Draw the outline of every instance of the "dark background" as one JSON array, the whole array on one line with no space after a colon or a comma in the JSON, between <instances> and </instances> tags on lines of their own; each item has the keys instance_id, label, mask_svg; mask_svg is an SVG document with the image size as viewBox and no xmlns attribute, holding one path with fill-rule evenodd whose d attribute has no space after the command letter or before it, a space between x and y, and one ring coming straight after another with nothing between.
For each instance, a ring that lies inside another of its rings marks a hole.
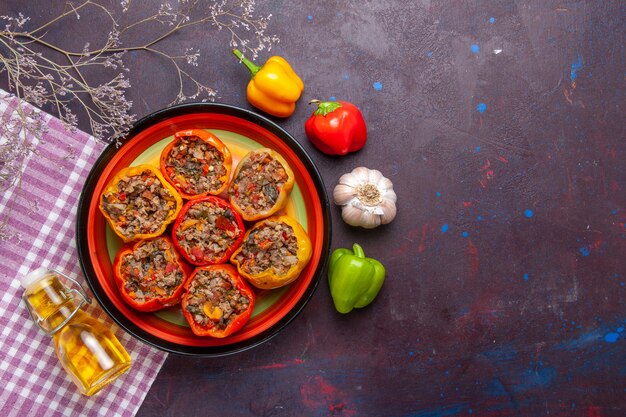
<instances>
[{"instance_id":1,"label":"dark background","mask_svg":"<svg viewBox=\"0 0 626 417\"><path fill-rule=\"evenodd\" d=\"M247 352L219 359L169 356L137 415L312 416L622 416L626 414L626 307L626 190L624 115L624 2L615 1L271 1L258 1L255 15L273 14L267 33L281 38L270 52L285 57L307 85L294 115L278 122L305 147L321 172L329 195L340 176L358 166L378 169L393 181L398 197L398 217L390 224L374 230L355 229L342 222L339 208L332 206L333 249L359 243L387 267L387 281L373 305L345 316L335 313L325 276L311 301L294 322L272 340ZM244 98L249 75L230 53L227 33L199 26L168 39L158 46L170 51L192 46L201 48L200 66L191 68L193 75L218 90L217 102L253 109ZM368 125L369 141L362 151L340 158L326 156L309 145L303 126L313 109L306 102L331 97L352 102L360 108ZM178 91L167 61L145 52L132 52L125 57L132 86L127 96L139 118L168 105ZM101 18L94 12L84 12L79 26L49 32L49 39L82 49L85 37L96 32ZM0 6L6 13L23 12L36 24L56 15L62 3L10 1ZM136 2L129 17L140 16L153 2ZM259 63L272 55L263 51Z\"/></svg>"}]
</instances>

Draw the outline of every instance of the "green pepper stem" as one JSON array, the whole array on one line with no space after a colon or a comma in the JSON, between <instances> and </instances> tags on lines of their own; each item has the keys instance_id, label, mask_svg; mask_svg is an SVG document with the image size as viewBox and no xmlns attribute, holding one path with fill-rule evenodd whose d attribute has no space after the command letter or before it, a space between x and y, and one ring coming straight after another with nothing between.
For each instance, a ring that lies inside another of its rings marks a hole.
<instances>
[{"instance_id":1,"label":"green pepper stem","mask_svg":"<svg viewBox=\"0 0 626 417\"><path fill-rule=\"evenodd\" d=\"M249 60L244 56L242 52L237 49L233 49L232 51L235 56L247 67L250 72L253 78L256 74L261 68L261 67L257 65L253 62Z\"/></svg>"},{"instance_id":2,"label":"green pepper stem","mask_svg":"<svg viewBox=\"0 0 626 417\"><path fill-rule=\"evenodd\" d=\"M364 252L361 246L360 245L355 243L353 246L353 251L355 256L359 258L363 258L365 257Z\"/></svg>"},{"instance_id":3,"label":"green pepper stem","mask_svg":"<svg viewBox=\"0 0 626 417\"><path fill-rule=\"evenodd\" d=\"M321 102L318 100L311 100L308 104L318 104L318 106L314 113L317 116L322 115L320 116L325 116L330 113L339 108L342 107L341 103L335 101L331 101Z\"/></svg>"}]
</instances>

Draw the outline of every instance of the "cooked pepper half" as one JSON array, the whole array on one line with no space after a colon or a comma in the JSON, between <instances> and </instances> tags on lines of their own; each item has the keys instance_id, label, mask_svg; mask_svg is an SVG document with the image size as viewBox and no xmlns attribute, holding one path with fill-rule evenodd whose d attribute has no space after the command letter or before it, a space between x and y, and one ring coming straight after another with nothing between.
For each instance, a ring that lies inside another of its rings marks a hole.
<instances>
[{"instance_id":1,"label":"cooked pepper half","mask_svg":"<svg viewBox=\"0 0 626 417\"><path fill-rule=\"evenodd\" d=\"M228 336L241 329L248 321L253 311L255 300L255 295L253 291L239 275L233 265L223 264L196 268L194 272L185 286L186 291L182 301L182 308L183 314L194 334L201 336L209 336L220 338Z\"/></svg>"},{"instance_id":2,"label":"cooked pepper half","mask_svg":"<svg viewBox=\"0 0 626 417\"><path fill-rule=\"evenodd\" d=\"M239 273L257 288L266 289L273 289L287 285L297 278L308 263L312 254L311 242L306 232L296 220L286 216L274 216L256 223L247 233L242 244L231 256L231 263L237 266Z\"/></svg>"},{"instance_id":3,"label":"cooked pepper half","mask_svg":"<svg viewBox=\"0 0 626 417\"><path fill-rule=\"evenodd\" d=\"M295 183L294 175L286 160L279 154L270 148L261 148L252 151L245 155L236 167L233 179L229 188L230 202L246 221L253 221L273 215L285 206Z\"/></svg>"},{"instance_id":4,"label":"cooked pepper half","mask_svg":"<svg viewBox=\"0 0 626 417\"><path fill-rule=\"evenodd\" d=\"M341 313L348 313L354 308L363 308L372 302L379 292L384 282L385 276L385 268L380 262L374 259L365 257L362 247L357 244L353 244L353 251L343 248L336 249L331 255L328 273L330 290L336 310Z\"/></svg>"},{"instance_id":5,"label":"cooked pepper half","mask_svg":"<svg viewBox=\"0 0 626 417\"><path fill-rule=\"evenodd\" d=\"M139 165L126 168L117 173L105 188L100 200L99 208L115 233L126 242L159 236L164 232L168 224L174 220L182 207L182 199L174 187L165 180L159 170L149 165Z\"/></svg>"},{"instance_id":6,"label":"cooked pepper half","mask_svg":"<svg viewBox=\"0 0 626 417\"><path fill-rule=\"evenodd\" d=\"M130 306L140 311L147 312L156 311L177 304L181 301L184 285L191 272L191 268L181 260L170 238L166 236L151 239L139 241L132 247L122 248L115 257L113 268L114 277L122 298Z\"/></svg>"},{"instance_id":7,"label":"cooked pepper half","mask_svg":"<svg viewBox=\"0 0 626 417\"><path fill-rule=\"evenodd\" d=\"M221 193L228 187L232 166L232 159L230 151L218 137L208 131L200 129L191 129L183 131L176 132L173 140L163 150L160 157L160 169L164 176L177 190L183 198L188 199L199 198L209 194L216 195Z\"/></svg>"},{"instance_id":8,"label":"cooked pepper half","mask_svg":"<svg viewBox=\"0 0 626 417\"><path fill-rule=\"evenodd\" d=\"M173 227L172 233L174 244L186 260L195 265L199 266L226 262L230 256L240 244L244 237L244 225L241 217L226 200L214 196L210 196L188 201L182 209Z\"/></svg>"},{"instance_id":9,"label":"cooked pepper half","mask_svg":"<svg viewBox=\"0 0 626 417\"><path fill-rule=\"evenodd\" d=\"M234 48L233 52L248 69L252 78L247 87L247 97L249 102L254 106L272 115L279 117L288 117L295 111L296 103L300 96L304 88L304 84L300 78L284 58L277 56L270 57L263 66L258 66L244 57L242 53L238 50Z\"/></svg>"}]
</instances>

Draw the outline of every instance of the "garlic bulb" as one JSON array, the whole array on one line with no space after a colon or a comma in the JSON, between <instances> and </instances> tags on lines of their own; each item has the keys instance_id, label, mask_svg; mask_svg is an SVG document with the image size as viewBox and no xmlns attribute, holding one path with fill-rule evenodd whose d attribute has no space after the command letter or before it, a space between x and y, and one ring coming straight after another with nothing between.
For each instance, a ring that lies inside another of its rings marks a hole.
<instances>
[{"instance_id":1,"label":"garlic bulb","mask_svg":"<svg viewBox=\"0 0 626 417\"><path fill-rule=\"evenodd\" d=\"M333 197L336 204L342 206L342 219L351 226L358 226L369 229L391 222L396 216L396 205L397 197L394 191L392 182L377 170L371 170L365 167L358 167L351 172L341 176L338 183L334 189Z\"/></svg>"}]
</instances>

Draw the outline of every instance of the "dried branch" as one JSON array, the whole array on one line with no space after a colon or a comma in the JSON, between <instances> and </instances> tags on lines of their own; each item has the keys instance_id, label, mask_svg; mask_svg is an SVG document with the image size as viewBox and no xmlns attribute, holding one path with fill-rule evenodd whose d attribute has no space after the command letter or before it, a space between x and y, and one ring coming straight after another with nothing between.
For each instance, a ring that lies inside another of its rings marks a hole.
<instances>
[{"instance_id":1,"label":"dried branch","mask_svg":"<svg viewBox=\"0 0 626 417\"><path fill-rule=\"evenodd\" d=\"M185 70L185 66L197 66L200 54L198 49L188 48L181 54L173 54L161 48L161 41L192 27L203 25L230 32L230 47L244 48L250 56L256 57L260 51L269 50L279 39L265 33L271 15L264 17L254 17L255 0L225 0L213 1L207 6L196 0L179 0L155 5L152 14L121 26L119 16L94 0L82 0L77 4L67 3L64 11L49 21L33 29L27 28L31 19L20 13L16 16L0 15L0 24L4 23L4 28L0 30L0 75L5 74L9 89L18 99L14 114L0 126L0 189L5 193L13 187L19 186L22 164L35 150L44 133L41 116L25 109L24 101L52 112L70 129L76 129L79 116L87 119L91 132L96 138L107 141L117 140L128 131L137 117L131 112L133 103L126 99L126 92L130 88L129 71L124 62L126 52L138 51L157 56L170 64L178 84L178 92L169 105L190 101L214 101L217 91ZM82 50L76 51L49 40L51 31L60 30L71 20L79 20L82 13L88 11L101 18L103 33L94 33L94 39L106 34L95 49L90 43L98 44L98 40L87 40ZM130 37L131 32L153 33L155 27L164 29L152 38L140 43ZM97 85L90 83L88 76L95 70L110 77L108 81ZM126 17L133 4L132 0L122 0L120 4L122 16ZM6 238L6 219L0 219L0 239ZM0 97L0 105L8 106L9 97Z\"/></svg>"}]
</instances>

